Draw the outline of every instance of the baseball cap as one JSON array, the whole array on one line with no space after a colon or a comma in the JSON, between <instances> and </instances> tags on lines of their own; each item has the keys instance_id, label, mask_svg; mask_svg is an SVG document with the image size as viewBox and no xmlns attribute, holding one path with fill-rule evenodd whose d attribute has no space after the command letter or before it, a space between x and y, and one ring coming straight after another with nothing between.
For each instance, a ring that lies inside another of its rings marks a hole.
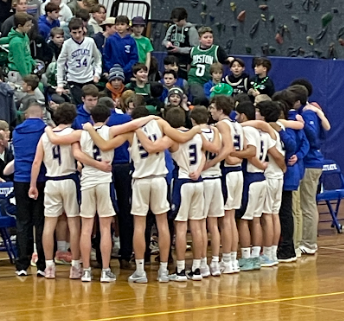
<instances>
[{"instance_id":1,"label":"baseball cap","mask_svg":"<svg viewBox=\"0 0 344 321\"><path fill-rule=\"evenodd\" d=\"M137 16L133 18L132 21L132 26L137 25L146 25L146 22L142 16Z\"/></svg>"}]
</instances>

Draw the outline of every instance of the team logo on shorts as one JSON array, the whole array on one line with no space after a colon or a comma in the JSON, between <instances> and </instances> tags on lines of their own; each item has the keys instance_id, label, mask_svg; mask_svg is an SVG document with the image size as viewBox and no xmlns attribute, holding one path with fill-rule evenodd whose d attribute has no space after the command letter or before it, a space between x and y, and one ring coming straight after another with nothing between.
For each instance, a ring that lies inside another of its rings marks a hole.
<instances>
[{"instance_id":1,"label":"team logo on shorts","mask_svg":"<svg viewBox=\"0 0 344 321\"><path fill-rule=\"evenodd\" d=\"M174 204L172 204L171 209L173 211L175 211L176 207L176 205Z\"/></svg>"}]
</instances>

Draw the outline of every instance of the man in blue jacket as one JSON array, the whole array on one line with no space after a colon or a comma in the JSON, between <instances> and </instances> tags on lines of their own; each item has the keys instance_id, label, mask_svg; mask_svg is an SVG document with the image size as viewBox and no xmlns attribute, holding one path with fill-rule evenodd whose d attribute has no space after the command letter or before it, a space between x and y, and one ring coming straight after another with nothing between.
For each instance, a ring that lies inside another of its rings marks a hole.
<instances>
[{"instance_id":1,"label":"man in blue jacket","mask_svg":"<svg viewBox=\"0 0 344 321\"><path fill-rule=\"evenodd\" d=\"M118 16L116 19L116 28L117 32L109 37L108 38L105 44L103 52L104 60L104 69L107 74L114 64L119 64L123 68L125 76L125 82L128 83L132 75L132 66L137 63L139 59L137 46L134 38L128 33L129 25L129 20L127 16Z\"/></svg>"},{"instance_id":2,"label":"man in blue jacket","mask_svg":"<svg viewBox=\"0 0 344 321\"><path fill-rule=\"evenodd\" d=\"M300 202L301 206L303 223L302 238L300 245L300 249L303 254L315 254L317 250L317 234L319 217L316 200L317 188L319 183L319 179L322 173L324 158L320 150L321 145L321 141L324 137L324 129L329 130L331 126L323 127L323 123L326 122L329 124L323 112L319 109L312 107L308 107L307 103L308 95L308 91L306 87L301 85L293 85L287 89L296 96L300 103L296 108L303 118L305 123L304 131L310 146L309 150L304 159L305 173L300 186Z\"/></svg>"},{"instance_id":3,"label":"man in blue jacket","mask_svg":"<svg viewBox=\"0 0 344 321\"><path fill-rule=\"evenodd\" d=\"M92 108L96 106L98 102L99 91L97 87L94 85L90 84L82 87L82 98L83 104L77 106L77 116L74 121L72 125L72 128L76 130L80 129L82 130L83 129L82 124L89 122L94 123L91 119L91 113Z\"/></svg>"},{"instance_id":4,"label":"man in blue jacket","mask_svg":"<svg viewBox=\"0 0 344 321\"><path fill-rule=\"evenodd\" d=\"M13 146L15 155L14 170L14 189L17 202L17 212L16 216L17 230L17 238L18 258L16 262L16 274L19 276L27 276L27 270L30 264L31 257L34 250L33 227L35 227L35 237L38 257L37 266L37 276L44 276L45 264L45 260L42 242L42 236L44 224L44 198L45 176L45 167L42 165L37 181L37 186L39 193L37 200L30 198L28 194L30 186L31 168L36 152L36 147L42 134L43 135L46 124L42 121L43 111L42 107L36 103L32 103L26 111L26 120L15 129L13 133Z\"/></svg>"}]
</instances>

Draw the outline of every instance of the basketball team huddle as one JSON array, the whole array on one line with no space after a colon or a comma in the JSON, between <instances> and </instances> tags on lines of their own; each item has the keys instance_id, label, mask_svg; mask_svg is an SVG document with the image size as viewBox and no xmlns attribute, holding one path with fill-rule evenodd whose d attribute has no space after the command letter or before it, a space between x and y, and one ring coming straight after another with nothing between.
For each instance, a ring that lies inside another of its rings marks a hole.
<instances>
[{"instance_id":1,"label":"basketball team huddle","mask_svg":"<svg viewBox=\"0 0 344 321\"><path fill-rule=\"evenodd\" d=\"M144 283L148 281L144 266L146 217L149 209L155 216L159 239L160 265L157 278L159 282L200 280L204 277L247 271L277 264L277 248L280 231L278 214L281 203L284 173L286 169L285 151L288 147L282 143L279 132L284 132L285 128L302 129L303 123L296 121L279 120L280 110L270 101L260 103L257 109L251 104L242 103L235 109L236 121L228 117L234 109L234 99L226 96L214 96L209 107L195 106L189 115L194 126L190 130L185 128L185 112L177 107L168 111L164 120L150 115L146 108L138 107L133 110L130 123L108 127L106 122L110 115L110 109L98 103L91 111L93 123L83 124L83 130L74 130L70 127L76 117L75 106L65 102L56 111L56 128L47 127L38 144L32 169L29 196L34 199L39 196L36 184L42 162L46 168L46 185L44 191L45 223L43 235L43 244L46 261L45 278L55 278L55 266L53 260L54 244L53 233L59 216L65 213L68 219L72 259L70 278L88 282L92 280L90 261L92 232L95 216L99 216L99 225L101 237L102 270L100 282L113 282L117 279L110 267L112 242L111 237L111 224L115 213L116 204L111 167L115 149L128 141L132 165L132 184L131 213L134 217L134 231L133 244L136 266L136 271L129 277L128 282ZM175 273L169 274L168 265L171 241L168 219L174 218L176 259ZM192 266L188 271L185 264L188 229L191 233L193 257ZM211 237L211 262L208 266L208 231ZM264 114L266 118L275 118L273 126L264 121ZM81 167L80 179L77 173L76 159ZM241 247L241 260L237 259L238 243ZM172 182L165 178L172 174ZM222 258L220 261L220 248L222 248ZM261 256L261 249L264 244L264 252ZM171 157L174 165L169 165ZM211 117L213 124L208 126Z\"/></svg>"}]
</instances>

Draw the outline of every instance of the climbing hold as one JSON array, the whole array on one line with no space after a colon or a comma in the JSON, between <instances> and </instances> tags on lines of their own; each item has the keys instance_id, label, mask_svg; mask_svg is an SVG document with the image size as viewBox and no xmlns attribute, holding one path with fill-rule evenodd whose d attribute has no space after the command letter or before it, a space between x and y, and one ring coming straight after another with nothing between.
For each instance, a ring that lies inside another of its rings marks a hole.
<instances>
[{"instance_id":1,"label":"climbing hold","mask_svg":"<svg viewBox=\"0 0 344 321\"><path fill-rule=\"evenodd\" d=\"M311 36L307 36L306 39L309 45L313 46L314 44L314 40Z\"/></svg>"},{"instance_id":2,"label":"climbing hold","mask_svg":"<svg viewBox=\"0 0 344 321\"><path fill-rule=\"evenodd\" d=\"M236 30L238 26L235 24L231 24L231 27L234 32Z\"/></svg>"},{"instance_id":3,"label":"climbing hold","mask_svg":"<svg viewBox=\"0 0 344 321\"><path fill-rule=\"evenodd\" d=\"M341 27L338 32L337 34L337 38L342 38L342 37L344 34L344 27Z\"/></svg>"},{"instance_id":4,"label":"climbing hold","mask_svg":"<svg viewBox=\"0 0 344 321\"><path fill-rule=\"evenodd\" d=\"M210 23L213 24L215 19L215 15L211 13L209 13Z\"/></svg>"},{"instance_id":5,"label":"climbing hold","mask_svg":"<svg viewBox=\"0 0 344 321\"><path fill-rule=\"evenodd\" d=\"M316 48L315 47L314 52L320 57L322 55L322 51L320 49Z\"/></svg>"},{"instance_id":6,"label":"climbing hold","mask_svg":"<svg viewBox=\"0 0 344 321\"><path fill-rule=\"evenodd\" d=\"M230 2L230 7L233 12L235 11L237 7L236 8L236 3L234 2Z\"/></svg>"},{"instance_id":7,"label":"climbing hold","mask_svg":"<svg viewBox=\"0 0 344 321\"><path fill-rule=\"evenodd\" d=\"M276 42L279 44L283 44L284 40L280 33L277 33L275 37Z\"/></svg>"},{"instance_id":8,"label":"climbing hold","mask_svg":"<svg viewBox=\"0 0 344 321\"><path fill-rule=\"evenodd\" d=\"M260 20L261 19L257 19L255 23L251 26L251 28L249 32L250 37L252 38L255 34L258 29L259 24Z\"/></svg>"},{"instance_id":9,"label":"climbing hold","mask_svg":"<svg viewBox=\"0 0 344 321\"><path fill-rule=\"evenodd\" d=\"M292 17L291 15L292 20L296 23L300 22L299 21L299 18L297 16L293 15Z\"/></svg>"},{"instance_id":10,"label":"climbing hold","mask_svg":"<svg viewBox=\"0 0 344 321\"><path fill-rule=\"evenodd\" d=\"M202 19L202 22L205 23L207 15L207 13L205 12L201 12L200 15Z\"/></svg>"},{"instance_id":11,"label":"climbing hold","mask_svg":"<svg viewBox=\"0 0 344 321\"><path fill-rule=\"evenodd\" d=\"M269 47L268 43L264 43L261 47L262 52L264 56L268 56L269 54Z\"/></svg>"},{"instance_id":12,"label":"climbing hold","mask_svg":"<svg viewBox=\"0 0 344 321\"><path fill-rule=\"evenodd\" d=\"M317 43L321 41L327 32L327 27L324 28L317 34L316 39L315 37Z\"/></svg>"},{"instance_id":13,"label":"climbing hold","mask_svg":"<svg viewBox=\"0 0 344 321\"><path fill-rule=\"evenodd\" d=\"M302 28L304 32L307 32L307 24L303 22L300 22L299 24Z\"/></svg>"},{"instance_id":14,"label":"climbing hold","mask_svg":"<svg viewBox=\"0 0 344 321\"><path fill-rule=\"evenodd\" d=\"M244 10L242 11L238 14L237 19L239 22L244 22L246 17L246 11Z\"/></svg>"},{"instance_id":15,"label":"climbing hold","mask_svg":"<svg viewBox=\"0 0 344 321\"><path fill-rule=\"evenodd\" d=\"M198 6L199 3L199 0L191 0L191 5L194 9L195 8Z\"/></svg>"},{"instance_id":16,"label":"climbing hold","mask_svg":"<svg viewBox=\"0 0 344 321\"><path fill-rule=\"evenodd\" d=\"M218 22L215 24L219 33L221 33L223 25L221 24L223 23Z\"/></svg>"},{"instance_id":17,"label":"climbing hold","mask_svg":"<svg viewBox=\"0 0 344 321\"><path fill-rule=\"evenodd\" d=\"M336 7L332 8L332 13L336 14L339 13L339 12L338 8L334 8Z\"/></svg>"},{"instance_id":18,"label":"climbing hold","mask_svg":"<svg viewBox=\"0 0 344 321\"><path fill-rule=\"evenodd\" d=\"M205 11L207 10L207 6L206 2L202 2L202 10Z\"/></svg>"},{"instance_id":19,"label":"climbing hold","mask_svg":"<svg viewBox=\"0 0 344 321\"><path fill-rule=\"evenodd\" d=\"M259 9L263 10L264 11L268 9L268 5L259 5Z\"/></svg>"},{"instance_id":20,"label":"climbing hold","mask_svg":"<svg viewBox=\"0 0 344 321\"><path fill-rule=\"evenodd\" d=\"M270 15L269 20L270 22L274 22L275 18L274 15Z\"/></svg>"},{"instance_id":21,"label":"climbing hold","mask_svg":"<svg viewBox=\"0 0 344 321\"><path fill-rule=\"evenodd\" d=\"M332 13L328 12L324 14L321 18L323 28L324 28L332 21L333 17Z\"/></svg>"},{"instance_id":22,"label":"climbing hold","mask_svg":"<svg viewBox=\"0 0 344 321\"><path fill-rule=\"evenodd\" d=\"M293 1L288 1L284 3L284 5L287 9L291 9L293 5Z\"/></svg>"},{"instance_id":23,"label":"climbing hold","mask_svg":"<svg viewBox=\"0 0 344 321\"><path fill-rule=\"evenodd\" d=\"M246 45L245 44L245 49L247 54L251 54L252 52L252 48L250 46ZM344 43L344 40L343 41Z\"/></svg>"},{"instance_id":24,"label":"climbing hold","mask_svg":"<svg viewBox=\"0 0 344 321\"><path fill-rule=\"evenodd\" d=\"M338 41L341 46L344 46L344 39L340 38Z\"/></svg>"},{"instance_id":25,"label":"climbing hold","mask_svg":"<svg viewBox=\"0 0 344 321\"><path fill-rule=\"evenodd\" d=\"M261 18L263 22L264 21L265 23L266 19L266 16L263 14L261 14Z\"/></svg>"},{"instance_id":26,"label":"climbing hold","mask_svg":"<svg viewBox=\"0 0 344 321\"><path fill-rule=\"evenodd\" d=\"M333 43L330 43L328 50L327 58L330 59L337 59L338 57L335 47L335 43L331 42Z\"/></svg>"},{"instance_id":27,"label":"climbing hold","mask_svg":"<svg viewBox=\"0 0 344 321\"><path fill-rule=\"evenodd\" d=\"M223 0L216 0L216 5L218 6L222 1Z\"/></svg>"},{"instance_id":28,"label":"climbing hold","mask_svg":"<svg viewBox=\"0 0 344 321\"><path fill-rule=\"evenodd\" d=\"M276 48L272 46L269 46L269 52L271 53L275 53L276 52Z\"/></svg>"}]
</instances>

